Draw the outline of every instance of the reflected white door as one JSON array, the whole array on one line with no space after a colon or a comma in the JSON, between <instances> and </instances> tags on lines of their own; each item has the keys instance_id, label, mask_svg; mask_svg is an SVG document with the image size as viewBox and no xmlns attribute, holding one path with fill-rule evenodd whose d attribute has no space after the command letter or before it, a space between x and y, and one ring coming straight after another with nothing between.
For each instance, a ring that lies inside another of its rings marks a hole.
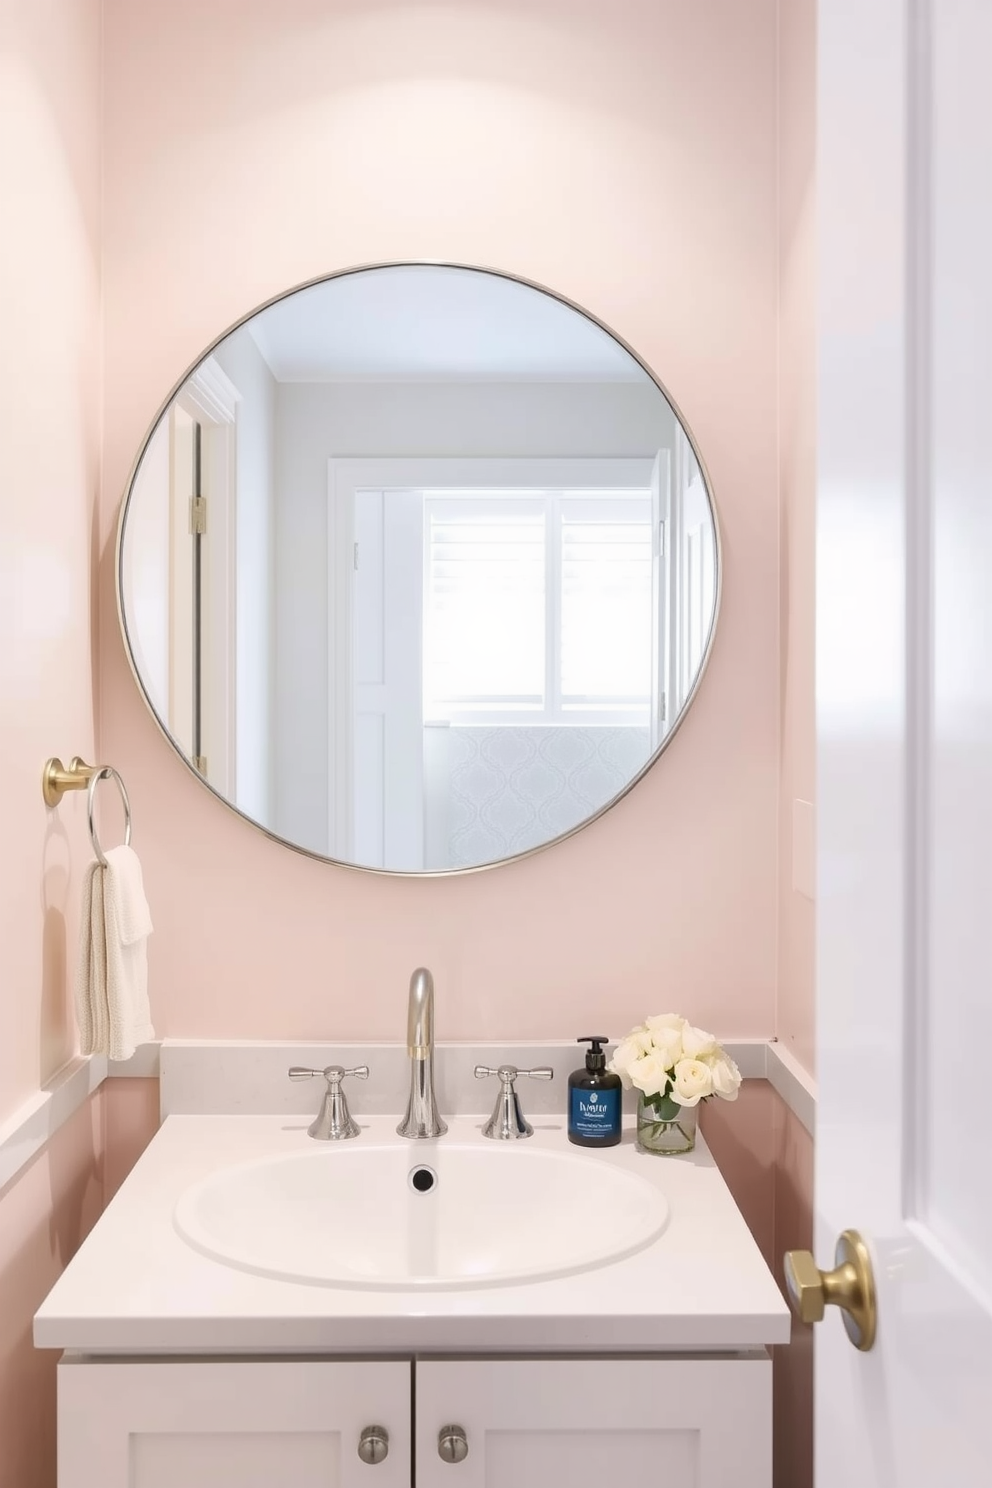
<instances>
[{"instance_id":1,"label":"reflected white door","mask_svg":"<svg viewBox=\"0 0 992 1488\"><path fill-rule=\"evenodd\" d=\"M350 755L352 762L350 800L343 803L339 820L350 829L338 844L338 855L367 866L419 872L424 866L424 755L422 631L424 547L423 493L415 489L357 490L354 496L355 559L345 578L351 581L354 674L352 696L346 707L351 726Z\"/></svg>"},{"instance_id":2,"label":"reflected white door","mask_svg":"<svg viewBox=\"0 0 992 1488\"><path fill-rule=\"evenodd\" d=\"M169 655L169 728L179 746L221 795L234 796L236 783L236 503L235 418L239 392L211 358L189 378L173 406L169 423L170 506Z\"/></svg>"},{"instance_id":3,"label":"reflected white door","mask_svg":"<svg viewBox=\"0 0 992 1488\"><path fill-rule=\"evenodd\" d=\"M992 95L985 72L992 49L992 7L982 0L845 0L819 8L820 365L817 690L819 769L817 1247L820 1267L830 1264L838 1232L860 1229L872 1250L878 1294L878 1337L871 1353L854 1351L831 1308L816 1335L816 1481L819 1488L975 1488L990 1480L985 1432L992 1398L992 1188L989 1153L988 1051L992 1046L992 461L985 432L992 403Z\"/></svg>"},{"instance_id":4,"label":"reflected white door","mask_svg":"<svg viewBox=\"0 0 992 1488\"><path fill-rule=\"evenodd\" d=\"M669 641L671 630L669 568L671 563L670 518L670 487L671 455L670 451L658 449L652 465L650 486L652 543L652 622L651 709L650 719L652 752L658 747L675 715L669 708L672 680L672 651Z\"/></svg>"},{"instance_id":5,"label":"reflected white door","mask_svg":"<svg viewBox=\"0 0 992 1488\"><path fill-rule=\"evenodd\" d=\"M709 498L692 446L681 427L676 427L672 453L660 451L654 462L651 486L655 534L664 533L664 542L656 569L653 593L660 601L656 606L657 621L654 632L660 643L660 666L656 669L662 689L664 713L668 726L678 718L697 679L710 637L716 601L716 544ZM658 719L658 707L652 708L653 719ZM659 738L668 730L662 726Z\"/></svg>"},{"instance_id":6,"label":"reflected white door","mask_svg":"<svg viewBox=\"0 0 992 1488\"><path fill-rule=\"evenodd\" d=\"M200 742L194 747L194 716L197 711L195 676L199 669L198 643L195 638L194 613L200 601L195 596L191 507L197 488L195 447L199 429L196 419L186 408L178 405L171 412L169 461L170 481L169 706L167 715L170 731L186 755L191 759L201 752Z\"/></svg>"}]
</instances>

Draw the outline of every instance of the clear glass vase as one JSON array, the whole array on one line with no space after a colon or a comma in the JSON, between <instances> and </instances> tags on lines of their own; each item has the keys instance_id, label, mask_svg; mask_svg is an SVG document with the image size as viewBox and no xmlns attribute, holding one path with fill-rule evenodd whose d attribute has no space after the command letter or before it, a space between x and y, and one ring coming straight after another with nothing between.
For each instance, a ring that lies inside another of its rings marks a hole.
<instances>
[{"instance_id":1,"label":"clear glass vase","mask_svg":"<svg viewBox=\"0 0 992 1488\"><path fill-rule=\"evenodd\" d=\"M637 1144L642 1151L662 1155L676 1155L692 1151L695 1146L698 1106L682 1106L666 1097L646 1097L639 1095L637 1113Z\"/></svg>"}]
</instances>

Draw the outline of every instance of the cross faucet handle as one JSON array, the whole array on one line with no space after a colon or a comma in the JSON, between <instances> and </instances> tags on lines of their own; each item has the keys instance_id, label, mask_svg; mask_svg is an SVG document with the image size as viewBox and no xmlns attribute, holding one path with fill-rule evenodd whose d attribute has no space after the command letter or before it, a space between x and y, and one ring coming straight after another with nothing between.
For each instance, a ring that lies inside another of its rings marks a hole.
<instances>
[{"instance_id":1,"label":"cross faucet handle","mask_svg":"<svg viewBox=\"0 0 992 1488\"><path fill-rule=\"evenodd\" d=\"M549 1067L537 1067L530 1069L519 1069L511 1064L492 1067L477 1065L474 1071L477 1080L495 1076L501 1080L500 1088L492 1115L483 1128L483 1137L501 1140L525 1138L533 1134L533 1128L524 1118L514 1082L521 1075L539 1079L549 1080L553 1078L553 1069Z\"/></svg>"},{"instance_id":2,"label":"cross faucet handle","mask_svg":"<svg viewBox=\"0 0 992 1488\"><path fill-rule=\"evenodd\" d=\"M323 1075L330 1084L338 1084L342 1078L349 1077L364 1079L369 1078L369 1067L364 1065L346 1069L338 1065L331 1065L321 1069L313 1069L305 1067L293 1066L288 1071L288 1078L297 1081Z\"/></svg>"},{"instance_id":3,"label":"cross faucet handle","mask_svg":"<svg viewBox=\"0 0 992 1488\"><path fill-rule=\"evenodd\" d=\"M479 1079L495 1076L510 1084L520 1076L526 1076L537 1079L548 1080L553 1079L554 1072L551 1067L536 1067L529 1069L523 1069L510 1065L504 1065L497 1067L490 1067L479 1065L475 1067L475 1077Z\"/></svg>"},{"instance_id":4,"label":"cross faucet handle","mask_svg":"<svg viewBox=\"0 0 992 1488\"><path fill-rule=\"evenodd\" d=\"M360 1128L350 1114L341 1081L348 1076L366 1080L370 1074L367 1064L348 1069L338 1065L330 1065L322 1069L294 1066L288 1070L289 1078L296 1081L323 1076L327 1082L319 1114L308 1129L308 1134L318 1140L342 1140L358 1136Z\"/></svg>"}]
</instances>

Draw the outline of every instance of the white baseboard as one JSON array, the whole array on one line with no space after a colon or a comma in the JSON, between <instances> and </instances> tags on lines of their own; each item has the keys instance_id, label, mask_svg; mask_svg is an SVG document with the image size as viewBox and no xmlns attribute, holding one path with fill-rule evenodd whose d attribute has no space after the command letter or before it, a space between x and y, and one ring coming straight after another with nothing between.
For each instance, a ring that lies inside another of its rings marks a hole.
<instances>
[{"instance_id":1,"label":"white baseboard","mask_svg":"<svg viewBox=\"0 0 992 1488\"><path fill-rule=\"evenodd\" d=\"M81 1056L72 1060L41 1089L0 1125L0 1192L5 1188L99 1087L106 1077L108 1061L102 1056Z\"/></svg>"},{"instance_id":2,"label":"white baseboard","mask_svg":"<svg viewBox=\"0 0 992 1488\"><path fill-rule=\"evenodd\" d=\"M766 1078L808 1132L815 1137L817 1090L816 1081L785 1047L780 1041L771 1041L766 1046Z\"/></svg>"}]
</instances>

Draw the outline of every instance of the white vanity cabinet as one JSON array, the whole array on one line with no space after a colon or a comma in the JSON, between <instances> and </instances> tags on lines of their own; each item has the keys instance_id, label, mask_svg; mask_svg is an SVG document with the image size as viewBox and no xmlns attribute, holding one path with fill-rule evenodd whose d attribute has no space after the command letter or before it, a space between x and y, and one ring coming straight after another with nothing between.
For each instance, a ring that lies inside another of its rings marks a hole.
<instances>
[{"instance_id":1,"label":"white vanity cabinet","mask_svg":"<svg viewBox=\"0 0 992 1488\"><path fill-rule=\"evenodd\" d=\"M716 1358L581 1358L369 1360L91 1361L68 1357L59 1366L59 1488L370 1488L530 1488L547 1488L556 1481L653 1481L662 1473L686 1488L771 1488L771 1364L764 1354ZM358 1454L363 1431L371 1426L388 1435L386 1456L370 1465ZM442 1438L460 1445L441 1456Z\"/></svg>"},{"instance_id":2,"label":"white vanity cabinet","mask_svg":"<svg viewBox=\"0 0 992 1488\"><path fill-rule=\"evenodd\" d=\"M731 1358L610 1358L422 1361L416 1365L416 1488L551 1488L555 1483L678 1483L681 1488L769 1488L772 1482L771 1363L766 1355ZM438 1430L454 1421L464 1430L470 1452L454 1471L438 1456Z\"/></svg>"},{"instance_id":3,"label":"white vanity cabinet","mask_svg":"<svg viewBox=\"0 0 992 1488\"><path fill-rule=\"evenodd\" d=\"M282 1488L409 1488L411 1481L411 1361L84 1361L66 1357L58 1369L58 1488ZM373 1468L363 1463L356 1452L362 1431L372 1424L388 1432L388 1454Z\"/></svg>"},{"instance_id":4,"label":"white vanity cabinet","mask_svg":"<svg viewBox=\"0 0 992 1488\"><path fill-rule=\"evenodd\" d=\"M314 1285L221 1261L182 1235L180 1201L213 1175L307 1164L307 1183L321 1184L324 1166L396 1146L395 1117L367 1117L360 1140L335 1149L315 1147L299 1117L170 1115L35 1316L35 1342L63 1352L58 1371L58 1488L406 1488L548 1488L561 1483L678 1481L680 1488L771 1488L772 1379L768 1348L790 1338L789 1312L702 1139L685 1159L643 1158L630 1140L586 1159L591 1190L605 1193L605 1168L640 1175L664 1195L669 1217L658 1236L617 1261L517 1284L405 1287ZM480 1136L480 1118L452 1116L445 1139L414 1144L397 1177L405 1196L415 1168L433 1164L439 1194L456 1193L466 1165L445 1158L479 1149L480 1163L500 1161L511 1171L536 1168L535 1153L569 1153L563 1123L547 1121L524 1146L493 1155ZM372 1203L352 1223L385 1224L390 1173L370 1163ZM358 1453L363 1432L374 1426L388 1433L388 1452L366 1463ZM264 1224L265 1212L254 1208L239 1224ZM506 1224L519 1220L519 1206L506 1203ZM451 1451L439 1455L439 1435L447 1429ZM318 1209L311 1224L337 1223Z\"/></svg>"}]
</instances>

